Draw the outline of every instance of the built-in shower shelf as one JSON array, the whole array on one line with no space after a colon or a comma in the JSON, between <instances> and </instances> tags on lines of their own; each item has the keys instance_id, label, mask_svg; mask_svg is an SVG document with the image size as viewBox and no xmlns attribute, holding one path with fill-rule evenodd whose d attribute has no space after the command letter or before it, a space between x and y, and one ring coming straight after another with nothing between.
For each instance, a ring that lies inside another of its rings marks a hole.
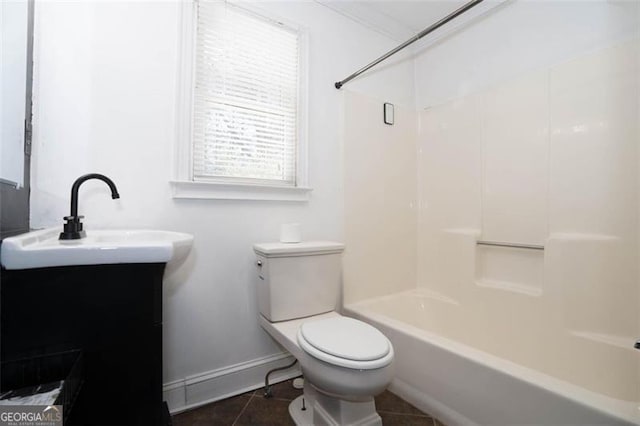
<instances>
[{"instance_id":1,"label":"built-in shower shelf","mask_svg":"<svg viewBox=\"0 0 640 426\"><path fill-rule=\"evenodd\" d=\"M481 244L477 243L475 253L475 283L478 287L514 293L534 297L540 297L543 293L544 269L544 250L539 248L533 249L526 247L515 247L492 244Z\"/></svg>"},{"instance_id":2,"label":"built-in shower shelf","mask_svg":"<svg viewBox=\"0 0 640 426\"><path fill-rule=\"evenodd\" d=\"M533 286L520 283L506 281L490 280L476 280L475 283L478 287L497 290L505 291L524 295L534 297L538 297L542 296L543 292L541 288Z\"/></svg>"}]
</instances>

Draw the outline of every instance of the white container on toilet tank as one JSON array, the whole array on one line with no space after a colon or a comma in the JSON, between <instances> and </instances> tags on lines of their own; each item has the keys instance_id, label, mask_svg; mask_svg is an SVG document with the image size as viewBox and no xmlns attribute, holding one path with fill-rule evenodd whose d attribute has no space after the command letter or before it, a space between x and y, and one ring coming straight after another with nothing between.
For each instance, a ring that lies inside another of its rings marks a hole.
<instances>
[{"instance_id":1,"label":"white container on toilet tank","mask_svg":"<svg viewBox=\"0 0 640 426\"><path fill-rule=\"evenodd\" d=\"M261 314L270 322L282 321L314 315L335 310L339 299L341 279L341 264L340 257L345 245L339 243L314 241L295 243L267 243L253 245L258 259L256 263L259 280L257 286L258 307Z\"/></svg>"}]
</instances>

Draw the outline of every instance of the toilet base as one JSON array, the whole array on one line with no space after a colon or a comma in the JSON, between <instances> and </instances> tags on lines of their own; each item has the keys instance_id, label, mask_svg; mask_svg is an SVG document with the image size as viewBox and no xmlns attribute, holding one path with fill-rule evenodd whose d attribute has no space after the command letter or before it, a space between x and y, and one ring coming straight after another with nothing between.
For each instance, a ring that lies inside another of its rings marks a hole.
<instances>
[{"instance_id":1,"label":"toilet base","mask_svg":"<svg viewBox=\"0 0 640 426\"><path fill-rule=\"evenodd\" d=\"M298 426L306 426L310 425L321 426L382 426L382 421L375 409L375 404L372 397L370 401L356 402L342 400L322 394L305 381L304 394L296 398L289 406L289 412L291 417ZM303 404L306 409L303 411Z\"/></svg>"},{"instance_id":2,"label":"toilet base","mask_svg":"<svg viewBox=\"0 0 640 426\"><path fill-rule=\"evenodd\" d=\"M313 410L309 407L307 405L305 410L302 410L303 406L303 401L304 395L300 395L289 404L289 413L291 417L297 426L309 425L313 425ZM306 400L305 403L306 406Z\"/></svg>"}]
</instances>

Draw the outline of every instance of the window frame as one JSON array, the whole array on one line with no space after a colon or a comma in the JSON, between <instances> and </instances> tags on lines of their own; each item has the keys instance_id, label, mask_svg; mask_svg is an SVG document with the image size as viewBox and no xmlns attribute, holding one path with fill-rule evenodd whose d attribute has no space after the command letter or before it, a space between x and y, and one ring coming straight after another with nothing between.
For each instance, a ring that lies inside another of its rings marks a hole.
<instances>
[{"instance_id":1,"label":"window frame","mask_svg":"<svg viewBox=\"0 0 640 426\"><path fill-rule=\"evenodd\" d=\"M170 182L173 198L284 201L307 201L312 190L308 185L308 107L307 103L308 85L308 31L301 26L276 16L264 9L238 1L226 0L230 4L258 17L282 24L299 33L299 67L295 185L248 183L241 178L234 182L232 178L204 180L194 180L193 165L193 122L197 25L197 0L189 0L181 4L181 17L178 54L177 90L176 105L176 140L174 152L174 169L173 178Z\"/></svg>"}]
</instances>

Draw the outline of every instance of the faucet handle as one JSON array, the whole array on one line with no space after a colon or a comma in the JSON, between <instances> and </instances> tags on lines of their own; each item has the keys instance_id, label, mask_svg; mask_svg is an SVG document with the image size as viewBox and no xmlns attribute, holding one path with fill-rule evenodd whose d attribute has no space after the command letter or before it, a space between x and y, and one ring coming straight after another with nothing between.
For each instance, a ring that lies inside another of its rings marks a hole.
<instances>
[{"instance_id":1,"label":"faucet handle","mask_svg":"<svg viewBox=\"0 0 640 426\"><path fill-rule=\"evenodd\" d=\"M79 215L77 216L65 216L64 219L66 222L63 226L63 231L58 238L61 240L74 240L82 238L86 236L81 220L84 216Z\"/></svg>"}]
</instances>

